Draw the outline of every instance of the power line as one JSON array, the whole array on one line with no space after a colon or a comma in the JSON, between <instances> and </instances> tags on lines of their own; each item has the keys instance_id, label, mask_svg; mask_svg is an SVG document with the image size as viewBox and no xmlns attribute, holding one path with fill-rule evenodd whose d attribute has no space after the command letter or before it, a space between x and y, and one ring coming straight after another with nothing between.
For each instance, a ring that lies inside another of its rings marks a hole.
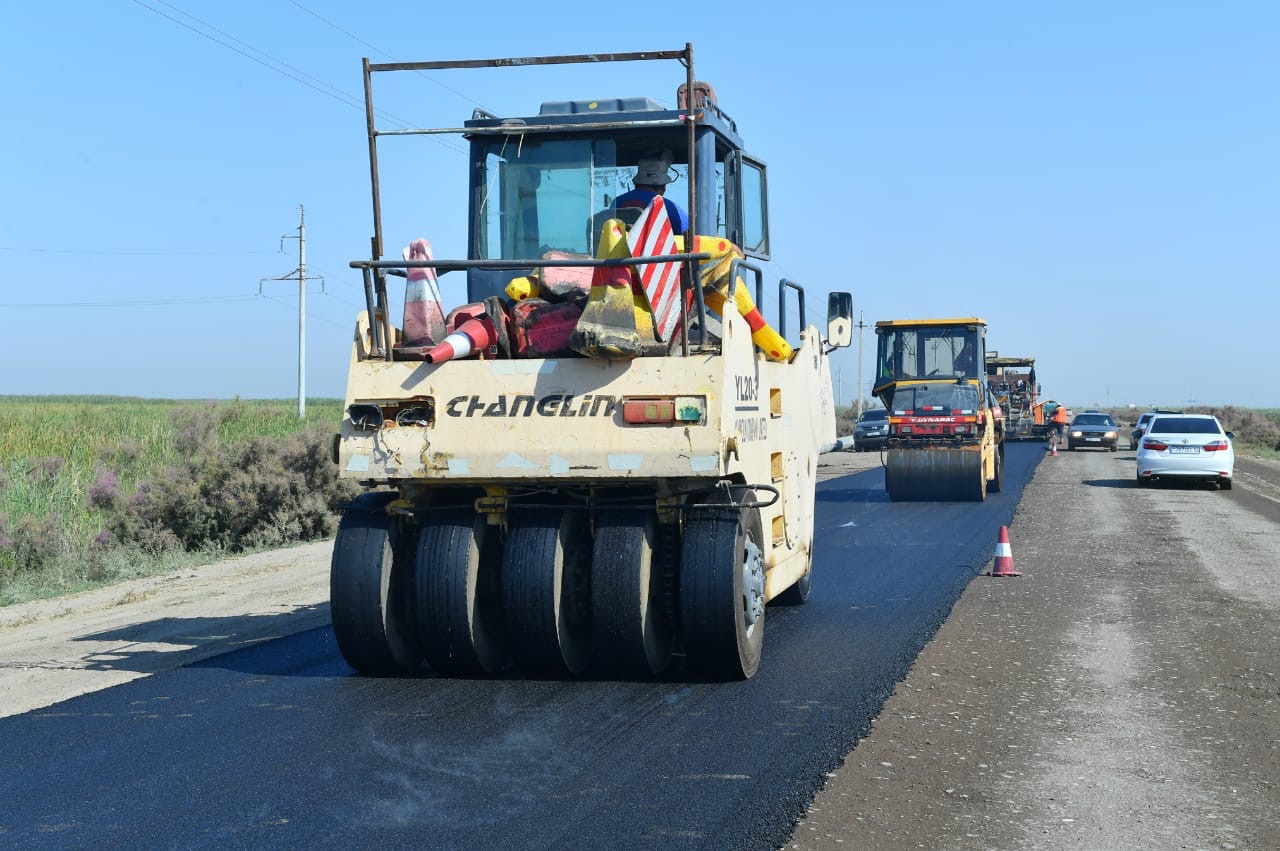
<instances>
[{"instance_id":1,"label":"power line","mask_svg":"<svg viewBox=\"0 0 1280 851\"><path fill-rule=\"evenodd\" d=\"M25 308L46 309L69 308L98 308L168 306L177 306L244 302L264 299L275 302L292 310L295 306L261 292L261 294L188 298L120 301L21 303L0 303L0 308ZM341 328L347 328L345 325L307 311L307 317ZM330 293L321 292L339 303L352 308L364 309L364 305L358 305L335 298Z\"/></svg>"},{"instance_id":2,"label":"power line","mask_svg":"<svg viewBox=\"0 0 1280 851\"><path fill-rule=\"evenodd\" d=\"M374 52L394 62L404 61L382 50L377 47L304 6L297 0L290 0L291 3L299 9ZM484 105L459 91L448 86L419 70L416 73L443 89L476 106L485 109Z\"/></svg>"},{"instance_id":3,"label":"power line","mask_svg":"<svg viewBox=\"0 0 1280 851\"><path fill-rule=\"evenodd\" d=\"M258 295L240 295L236 296L206 297L178 299L167 299L120 301L21 303L0 303L0 307L11 308L99 308L122 307L167 306L194 304L226 303L253 300L257 299Z\"/></svg>"},{"instance_id":4,"label":"power line","mask_svg":"<svg viewBox=\"0 0 1280 851\"><path fill-rule=\"evenodd\" d=\"M277 67L185 22L139 0L132 0L138 5L250 60L349 106L363 109L363 104L354 97L325 83L316 85L284 69L297 70L288 65L232 36L226 35L232 39L276 63L282 67ZM162 0L157 0L164 5L214 31L221 33L219 29Z\"/></svg>"},{"instance_id":5,"label":"power line","mask_svg":"<svg viewBox=\"0 0 1280 851\"><path fill-rule=\"evenodd\" d=\"M351 328L351 323L344 324L316 314L309 310L305 310L305 315L310 319L324 323L345 330ZM262 295L254 297L267 300L275 303L291 311L296 311L297 305L263 293ZM328 293L320 293L324 296Z\"/></svg>"},{"instance_id":6,"label":"power line","mask_svg":"<svg viewBox=\"0 0 1280 851\"><path fill-rule=\"evenodd\" d=\"M364 100L327 83L295 67L260 49L164 0L152 0L253 52L256 56L175 17L140 0L132 0L138 5L186 29L317 92L363 112L365 108ZM375 109L375 113L390 123L399 125L401 129L411 129L414 123L386 111ZM431 137L432 141L457 152L466 153L462 149L437 137Z\"/></svg>"},{"instance_id":7,"label":"power line","mask_svg":"<svg viewBox=\"0 0 1280 851\"><path fill-rule=\"evenodd\" d=\"M201 252L106 250L80 249L55 249L35 247L0 246L0 251L19 253L47 254L81 256L123 256L192 257L236 256L265 255L275 253L266 251L243 251L227 252L207 251Z\"/></svg>"},{"instance_id":8,"label":"power line","mask_svg":"<svg viewBox=\"0 0 1280 851\"><path fill-rule=\"evenodd\" d=\"M322 291L321 294L327 297L331 300L337 303L356 310L364 310L366 305L353 303L340 298L327 291Z\"/></svg>"},{"instance_id":9,"label":"power line","mask_svg":"<svg viewBox=\"0 0 1280 851\"><path fill-rule=\"evenodd\" d=\"M363 285L351 280L352 274L349 270L342 274L335 273L329 269L320 267L312 262L309 267L342 284L363 292Z\"/></svg>"}]
</instances>

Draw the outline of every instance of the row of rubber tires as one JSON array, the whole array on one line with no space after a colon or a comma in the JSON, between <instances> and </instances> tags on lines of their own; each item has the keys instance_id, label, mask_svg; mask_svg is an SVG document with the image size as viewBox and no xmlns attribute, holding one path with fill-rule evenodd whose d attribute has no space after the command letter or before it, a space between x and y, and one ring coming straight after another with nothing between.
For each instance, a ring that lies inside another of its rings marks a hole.
<instances>
[{"instance_id":1,"label":"row of rubber tires","mask_svg":"<svg viewBox=\"0 0 1280 851\"><path fill-rule=\"evenodd\" d=\"M658 527L655 511L602 511L593 518L582 508L536 509L511 514L505 534L469 507L430 509L418 519L387 513L395 493L365 494L348 507L338 529L331 567L331 608L335 635L342 655L353 668L365 673L407 673L419 670L423 661L440 674L495 674L513 666L528 673L555 676L603 673L653 676L665 672L681 648L690 669L715 676L746 679L758 669L764 634L764 561L758 511L735 505L689 510L681 531ZM809 597L809 574L785 595L785 602L798 603Z\"/></svg>"}]
</instances>

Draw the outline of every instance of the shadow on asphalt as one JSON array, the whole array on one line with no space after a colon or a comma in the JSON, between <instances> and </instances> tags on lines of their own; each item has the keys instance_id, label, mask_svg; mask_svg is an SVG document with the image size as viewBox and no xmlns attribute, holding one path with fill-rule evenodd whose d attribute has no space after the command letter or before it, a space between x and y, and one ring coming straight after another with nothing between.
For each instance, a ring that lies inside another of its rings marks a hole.
<instances>
[{"instance_id":1,"label":"shadow on asphalt","mask_svg":"<svg viewBox=\"0 0 1280 851\"><path fill-rule=\"evenodd\" d=\"M1188 491L1215 491L1220 489L1216 483L1195 480L1185 481L1174 479L1157 479L1148 482L1142 487L1146 489L1158 489ZM1136 480L1130 479L1129 484L1134 487L1138 487Z\"/></svg>"},{"instance_id":2,"label":"shadow on asphalt","mask_svg":"<svg viewBox=\"0 0 1280 851\"><path fill-rule=\"evenodd\" d=\"M341 656L330 624L200 660L187 668L223 670L250 676L296 678L353 678L359 680L437 680L462 684L470 682L470 688L487 688L479 684L489 683L496 687L508 687L526 682L536 684L579 684L594 683L604 687L615 685L633 685L647 688L667 684L691 686L737 682L725 677L692 670L688 666L682 651L677 651L668 670L658 676L635 675L600 666L598 662L583 675L577 676L522 672L511 664L489 675L434 671L425 661L416 670L401 673L363 674L352 669ZM772 600L768 608L769 616L775 619L786 616L787 606Z\"/></svg>"},{"instance_id":3,"label":"shadow on asphalt","mask_svg":"<svg viewBox=\"0 0 1280 851\"><path fill-rule=\"evenodd\" d=\"M1217 485L1193 481L1173 481L1157 480L1148 483L1141 488L1181 490L1195 491L1202 490L1217 490ZM1099 479L1085 480L1081 483L1091 487L1123 489L1140 489L1135 478L1125 478L1121 479Z\"/></svg>"},{"instance_id":4,"label":"shadow on asphalt","mask_svg":"<svg viewBox=\"0 0 1280 851\"><path fill-rule=\"evenodd\" d=\"M193 653L201 658L189 664L197 666L215 659L247 653L263 643L296 638L300 625L321 618L328 620L328 603L300 607L287 612L229 617L161 618L81 636L77 640L122 643L118 646L87 656L83 667L88 670L121 670L152 674L174 669L175 657L188 659ZM309 632L323 627L312 627Z\"/></svg>"},{"instance_id":5,"label":"shadow on asphalt","mask_svg":"<svg viewBox=\"0 0 1280 851\"><path fill-rule=\"evenodd\" d=\"M1084 480L1082 483L1088 486L1103 488L1131 488L1135 487L1135 479L1127 478L1125 479L1102 479Z\"/></svg>"}]
</instances>

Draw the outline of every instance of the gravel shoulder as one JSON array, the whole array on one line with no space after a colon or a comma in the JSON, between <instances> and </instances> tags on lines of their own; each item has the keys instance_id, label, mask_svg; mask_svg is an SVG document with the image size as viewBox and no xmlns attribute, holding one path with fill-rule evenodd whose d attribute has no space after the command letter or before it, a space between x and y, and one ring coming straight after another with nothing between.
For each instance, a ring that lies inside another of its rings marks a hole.
<instances>
[{"instance_id":1,"label":"gravel shoulder","mask_svg":"<svg viewBox=\"0 0 1280 851\"><path fill-rule=\"evenodd\" d=\"M332 542L319 542L298 547L255 554L161 576L135 580L76 595L0 608L0 717L19 714L163 670L171 669L256 643L329 623L328 570Z\"/></svg>"},{"instance_id":2,"label":"gravel shoulder","mask_svg":"<svg viewBox=\"0 0 1280 851\"><path fill-rule=\"evenodd\" d=\"M1134 488L1132 453L1073 452L1045 459L1026 490L1009 535L1019 578L975 578L858 745L832 775L795 831L790 848L1280 848L1280 675L1280 464L1243 459L1234 491L1177 487Z\"/></svg>"}]
</instances>

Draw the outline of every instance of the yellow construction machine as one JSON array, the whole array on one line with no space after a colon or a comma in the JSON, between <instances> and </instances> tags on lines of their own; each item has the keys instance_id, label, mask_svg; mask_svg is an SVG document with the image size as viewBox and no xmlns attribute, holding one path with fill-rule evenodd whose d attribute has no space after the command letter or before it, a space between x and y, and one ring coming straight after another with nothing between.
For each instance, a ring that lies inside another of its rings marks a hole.
<instances>
[{"instance_id":1,"label":"yellow construction machine","mask_svg":"<svg viewBox=\"0 0 1280 851\"><path fill-rule=\"evenodd\" d=\"M767 602L803 603L811 589L817 455L838 449L828 353L851 340L852 302L848 292L829 295L824 329L807 322L803 288L783 278L766 301L764 265L770 259L765 166L745 153L734 121L718 107L712 87L694 79L692 46L679 51L409 63L364 66L374 209L373 257L350 264L364 275L366 308L357 319L343 422L333 450L341 474L370 489L348 508L336 536L331 572L331 607L337 646L351 666L364 672L411 672L425 662L437 672L475 675L512 669L560 677L590 673L658 675L680 656L690 670L732 678L752 677L760 663ZM673 59L685 68L674 108L640 97L555 100L511 117L478 110L459 128L381 131L375 125L371 81L390 72L477 68L502 69L581 63L583 81L599 80L602 63ZM470 216L466 257L437 261L425 237L384 258L377 147L385 138L453 133L468 147L469 188L463 204L416 204L418 214ZM405 278L404 320L393 324L387 278Z\"/></svg>"},{"instance_id":2,"label":"yellow construction machine","mask_svg":"<svg viewBox=\"0 0 1280 851\"><path fill-rule=\"evenodd\" d=\"M972 318L877 321L877 372L873 392L889 411L889 433L885 463L886 489L892 501L947 500L984 500L988 491L999 492L1004 486L1004 417L985 378L985 321Z\"/></svg>"}]
</instances>

